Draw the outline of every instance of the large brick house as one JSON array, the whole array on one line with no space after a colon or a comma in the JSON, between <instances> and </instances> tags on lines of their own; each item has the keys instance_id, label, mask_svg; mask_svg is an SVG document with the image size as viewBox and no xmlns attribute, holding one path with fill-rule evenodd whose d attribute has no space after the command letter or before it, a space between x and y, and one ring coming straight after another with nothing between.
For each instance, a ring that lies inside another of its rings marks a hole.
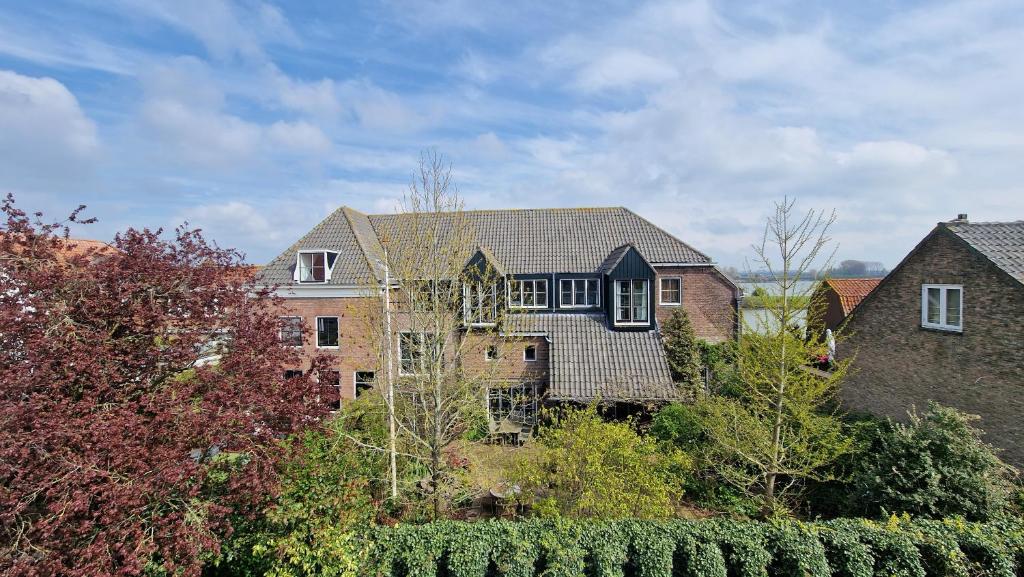
<instances>
[{"instance_id":1,"label":"large brick house","mask_svg":"<svg viewBox=\"0 0 1024 577\"><path fill-rule=\"evenodd\" d=\"M625 208L589 208L467 211L462 214L472 229L466 267L483 258L507 280L508 304L508 350L496 351L484 347L466 362L497 361L496 384L490 395L492 414L499 410L510 384L526 387L548 400L586 402L592 400L632 403L667 400L676 397L658 331L659 323L680 306L688 312L698 336L713 342L736 338L739 288L716 268L709 257ZM304 348L305 364L287 370L306 371L314 353L327 353L337 376L339 402L355 397L381 373L381 354L369 340L357 310L381 306L381 291L368 291L367 286L384 288L381 256L386 243L390 251L400 249L405 214L368 215L342 206L263 268L258 282L275 286L285 301L282 337L288 344ZM402 338L397 338L397 347L402 357Z\"/></svg>"},{"instance_id":2,"label":"large brick house","mask_svg":"<svg viewBox=\"0 0 1024 577\"><path fill-rule=\"evenodd\" d=\"M839 344L838 357L854 357L853 371L841 393L848 407L903 418L912 405L922 409L929 399L979 416L988 441L1004 449L1005 459L1024 465L1024 323L1024 221L972 223L962 214L957 220L940 223L854 309L844 329L847 338Z\"/></svg>"}]
</instances>

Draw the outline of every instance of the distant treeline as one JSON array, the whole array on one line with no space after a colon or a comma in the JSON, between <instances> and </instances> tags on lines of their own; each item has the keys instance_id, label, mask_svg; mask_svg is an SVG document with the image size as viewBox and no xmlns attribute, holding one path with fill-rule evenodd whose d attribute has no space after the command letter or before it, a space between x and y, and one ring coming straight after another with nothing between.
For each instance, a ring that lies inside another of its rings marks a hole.
<instances>
[{"instance_id":1,"label":"distant treeline","mask_svg":"<svg viewBox=\"0 0 1024 577\"><path fill-rule=\"evenodd\" d=\"M799 280L813 281L823 277L844 278L884 277L888 272L882 263L874 261L844 260L837 266L824 271L812 269L801 275L793 277ZM774 279L773 274L766 270L752 271L741 271L734 267L726 267L722 270L735 281L752 283L759 282L767 282Z\"/></svg>"}]
</instances>

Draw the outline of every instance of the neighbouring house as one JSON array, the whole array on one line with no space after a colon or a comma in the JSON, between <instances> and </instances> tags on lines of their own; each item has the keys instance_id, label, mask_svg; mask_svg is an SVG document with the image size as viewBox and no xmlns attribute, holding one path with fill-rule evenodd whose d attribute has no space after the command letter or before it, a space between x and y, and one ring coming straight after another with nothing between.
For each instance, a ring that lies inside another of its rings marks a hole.
<instances>
[{"instance_id":1,"label":"neighbouring house","mask_svg":"<svg viewBox=\"0 0 1024 577\"><path fill-rule=\"evenodd\" d=\"M644 403L677 398L658 332L659 323L680 306L688 312L698 336L711 342L736 338L739 288L717 269L709 257L627 209L617 208L493 210L463 212L473 231L466 266L478 266L482 260L505 280L500 290L509 309L503 330L510 338L500 351L486 346L464 363L497 363L496 376L487 396L493 426L509 418L510 399L529 398L533 409L542 401ZM282 313L282 341L305 350L305 365L286 368L292 375L308 369L311 357L320 351L331 356L339 403L372 386L382 362L358 317L358 310L381 305L381 291L367 291L367 285L383 288L382 239L392 239L388 250L400 250L404 214L369 215L342 206L262 269L258 278L260 284L276 286L288 309ZM404 352L402 338L395 338L400 358ZM312 337L303 340L303 326Z\"/></svg>"},{"instance_id":2,"label":"neighbouring house","mask_svg":"<svg viewBox=\"0 0 1024 577\"><path fill-rule=\"evenodd\" d=\"M882 278L829 278L818 283L811 295L808 316L808 325L809 335L812 331L819 336L823 336L826 330L837 331L852 311L880 282Z\"/></svg>"},{"instance_id":3,"label":"neighbouring house","mask_svg":"<svg viewBox=\"0 0 1024 577\"><path fill-rule=\"evenodd\" d=\"M840 342L838 357L853 358L853 370L842 391L843 402L850 408L904 419L912 405L922 410L930 399L979 416L988 441L1005 450L1004 457L1011 462L1024 465L1024 323L1024 221L972 223L962 214L956 220L940 223L905 257L853 311L845 327L846 340Z\"/></svg>"}]
</instances>

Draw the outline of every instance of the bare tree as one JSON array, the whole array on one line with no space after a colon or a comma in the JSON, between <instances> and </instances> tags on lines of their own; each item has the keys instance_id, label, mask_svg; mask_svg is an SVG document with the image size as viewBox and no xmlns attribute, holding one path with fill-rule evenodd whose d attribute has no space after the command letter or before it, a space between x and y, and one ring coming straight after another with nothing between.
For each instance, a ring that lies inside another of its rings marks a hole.
<instances>
[{"instance_id":1,"label":"bare tree","mask_svg":"<svg viewBox=\"0 0 1024 577\"><path fill-rule=\"evenodd\" d=\"M433 518L439 517L446 502L455 499L459 490L458 468L450 465L447 453L454 442L469 428L486 422L486 395L488 386L495 383L494 368L498 363L482 363L486 350L512 338L501 333L505 320L505 280L488 255L487 248L476 246L476 235L451 178L451 170L442 157L432 152L422 155L419 170L396 215L385 220L380 234L385 256L382 262L388 277L386 307L371 306L366 315L368 329L387 369L384 399L395 431L389 451L405 460L412 475L402 486L402 492L423 493L430 497ZM397 492L400 475L393 468L393 486ZM425 477L414 474L417 470L425 472Z\"/></svg>"}]
</instances>

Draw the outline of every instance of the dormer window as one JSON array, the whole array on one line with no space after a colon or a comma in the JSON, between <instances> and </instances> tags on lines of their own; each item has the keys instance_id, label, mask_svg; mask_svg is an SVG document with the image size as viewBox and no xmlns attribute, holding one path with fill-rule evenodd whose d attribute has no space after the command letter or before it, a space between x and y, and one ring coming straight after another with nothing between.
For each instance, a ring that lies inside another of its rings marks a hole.
<instances>
[{"instance_id":1,"label":"dormer window","mask_svg":"<svg viewBox=\"0 0 1024 577\"><path fill-rule=\"evenodd\" d=\"M306 283L322 283L327 282L330 278L330 274L337 256L337 252L325 251L300 251L298 255L296 271L296 281Z\"/></svg>"},{"instance_id":2,"label":"dormer window","mask_svg":"<svg viewBox=\"0 0 1024 577\"><path fill-rule=\"evenodd\" d=\"M648 325L648 279L629 279L627 280L616 280L614 284L615 296L615 325Z\"/></svg>"}]
</instances>

